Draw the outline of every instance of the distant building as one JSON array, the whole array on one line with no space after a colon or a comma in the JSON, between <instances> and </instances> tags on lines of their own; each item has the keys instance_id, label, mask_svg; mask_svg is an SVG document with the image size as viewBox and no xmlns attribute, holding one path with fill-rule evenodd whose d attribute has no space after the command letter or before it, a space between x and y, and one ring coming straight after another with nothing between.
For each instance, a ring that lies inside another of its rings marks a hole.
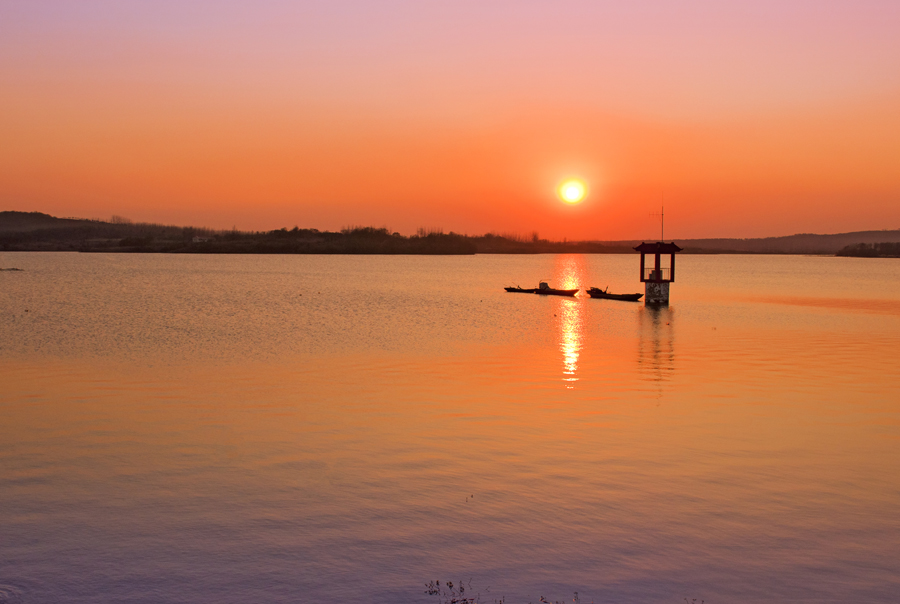
<instances>
[{"instance_id":1,"label":"distant building","mask_svg":"<svg viewBox=\"0 0 900 604\"><path fill-rule=\"evenodd\" d=\"M199 236L195 236L191 239L193 243L204 243L213 241L213 237Z\"/></svg>"}]
</instances>

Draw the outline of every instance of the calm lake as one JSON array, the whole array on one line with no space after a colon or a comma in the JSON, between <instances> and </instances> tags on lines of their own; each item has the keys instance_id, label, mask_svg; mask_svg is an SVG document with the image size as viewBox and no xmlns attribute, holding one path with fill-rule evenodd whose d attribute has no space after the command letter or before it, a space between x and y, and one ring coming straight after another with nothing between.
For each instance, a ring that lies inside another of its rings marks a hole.
<instances>
[{"instance_id":1,"label":"calm lake","mask_svg":"<svg viewBox=\"0 0 900 604\"><path fill-rule=\"evenodd\" d=\"M638 303L507 294L502 286L607 287L619 293L641 292L637 255L567 255L434 257L333 256L221 256L1 253L0 265L25 269L0 276L0 602L242 603L305 602L438 603L424 588L429 581L465 581L468 595L515 604L547 600L623 603L681 603L898 602L900 590L900 260L825 257L681 255L669 307L655 310Z\"/></svg>"}]
</instances>

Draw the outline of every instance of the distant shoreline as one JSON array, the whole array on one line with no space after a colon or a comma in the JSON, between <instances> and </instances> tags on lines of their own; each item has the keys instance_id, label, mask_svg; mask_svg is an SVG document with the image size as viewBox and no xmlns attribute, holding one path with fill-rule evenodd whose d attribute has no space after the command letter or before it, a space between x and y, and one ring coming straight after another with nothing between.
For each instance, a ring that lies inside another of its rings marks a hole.
<instances>
[{"instance_id":1,"label":"distant shoreline","mask_svg":"<svg viewBox=\"0 0 900 604\"><path fill-rule=\"evenodd\" d=\"M72 251L92 253L262 254L423 255L524 254L572 253L601 254L631 253L640 240L606 241L552 241L540 238L536 232L526 236L493 233L477 236L422 229L416 235L406 236L389 232L387 228L355 227L334 232L295 228L260 232L228 231L133 222L120 218L104 221L54 217L43 213L0 211L0 251ZM900 229L824 235L802 234L780 237L741 239L676 239L686 254L734 254L833 255L866 257L894 257L900 254L900 240Z\"/></svg>"},{"instance_id":2,"label":"distant shoreline","mask_svg":"<svg viewBox=\"0 0 900 604\"><path fill-rule=\"evenodd\" d=\"M138 254L195 255L295 255L358 256L492 256L508 255L512 256L533 255L579 254L592 255L610 255L635 254L635 250L603 251L583 251L572 249L553 251L526 251L504 252L479 251L473 252L418 252L314 251L295 252L281 251L262 251L166 250L114 248L104 249L42 249L0 249L0 253L65 253L88 254ZM854 256L845 254L790 252L755 252L724 250L695 250L685 249L680 255L717 256L753 255L758 256L789 256L834 257L842 256L855 257L893 258L896 256ZM22 270L10 268L0 268L0 270Z\"/></svg>"},{"instance_id":3,"label":"distant shoreline","mask_svg":"<svg viewBox=\"0 0 900 604\"><path fill-rule=\"evenodd\" d=\"M838 251L836 255L844 257L881 258L900 258L900 243L892 242L879 242L871 244L861 243L847 246Z\"/></svg>"}]
</instances>

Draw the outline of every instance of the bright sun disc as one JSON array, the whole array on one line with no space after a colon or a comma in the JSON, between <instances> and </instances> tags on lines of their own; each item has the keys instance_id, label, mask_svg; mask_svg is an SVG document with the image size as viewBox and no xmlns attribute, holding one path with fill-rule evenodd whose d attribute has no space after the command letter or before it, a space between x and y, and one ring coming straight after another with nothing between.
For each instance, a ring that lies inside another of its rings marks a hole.
<instances>
[{"instance_id":1,"label":"bright sun disc","mask_svg":"<svg viewBox=\"0 0 900 604\"><path fill-rule=\"evenodd\" d=\"M573 179L563 182L558 189L558 195L562 201L573 204L579 202L585 197L586 191L586 186L582 181Z\"/></svg>"}]
</instances>

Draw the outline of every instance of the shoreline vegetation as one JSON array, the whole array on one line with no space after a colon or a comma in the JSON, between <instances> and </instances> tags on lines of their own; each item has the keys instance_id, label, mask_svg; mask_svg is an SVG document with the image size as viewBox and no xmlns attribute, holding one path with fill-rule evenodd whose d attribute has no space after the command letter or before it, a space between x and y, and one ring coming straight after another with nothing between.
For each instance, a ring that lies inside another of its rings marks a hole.
<instances>
[{"instance_id":1,"label":"shoreline vegetation","mask_svg":"<svg viewBox=\"0 0 900 604\"><path fill-rule=\"evenodd\" d=\"M298 227L266 231L219 230L134 222L114 215L110 220L61 218L38 212L2 211L0 215L0 251L62 251L128 253L298 254L388 254L429 255L576 253L632 253L639 240L609 241L553 241L541 239L537 231L527 235L491 233L475 236L422 228L414 235L405 236L385 228L353 226L334 232ZM746 239L678 239L685 253L705 254L749 253L754 254L818 254L871 257L900 257L900 230L883 230L827 235L803 234L781 237Z\"/></svg>"},{"instance_id":2,"label":"shoreline vegetation","mask_svg":"<svg viewBox=\"0 0 900 604\"><path fill-rule=\"evenodd\" d=\"M837 256L852 257L881 258L900 258L900 243L892 242L880 242L871 244L863 243L846 246L836 253Z\"/></svg>"}]
</instances>

